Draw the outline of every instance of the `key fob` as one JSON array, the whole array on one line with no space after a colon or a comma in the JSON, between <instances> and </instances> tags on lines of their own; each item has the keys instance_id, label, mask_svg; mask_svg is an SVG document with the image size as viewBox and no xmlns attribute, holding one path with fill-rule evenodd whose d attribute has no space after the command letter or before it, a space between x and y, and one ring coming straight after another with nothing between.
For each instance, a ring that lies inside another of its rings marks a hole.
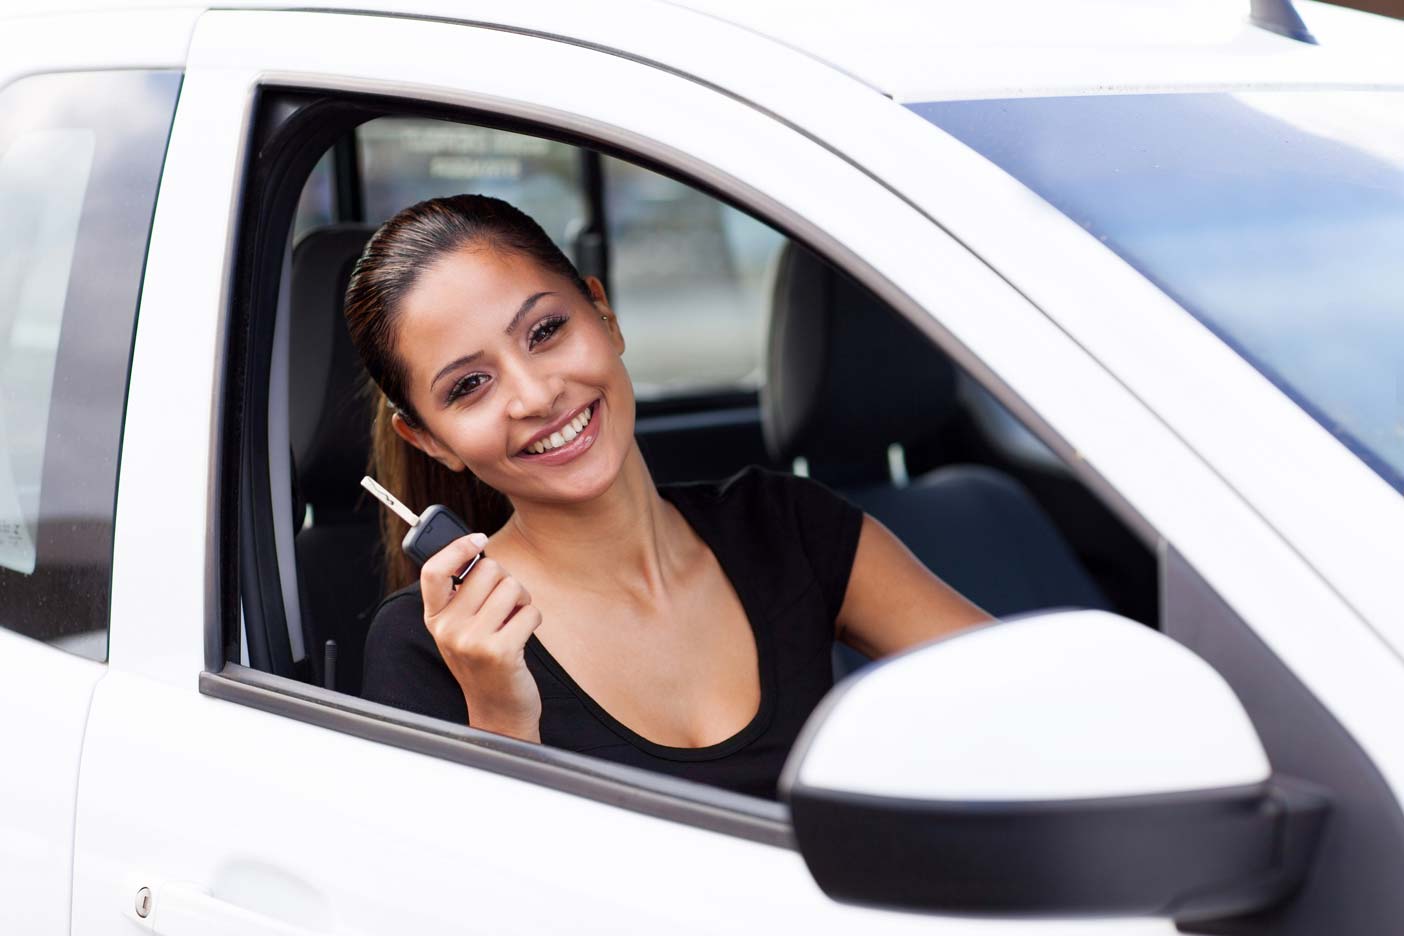
<instances>
[{"instance_id":1,"label":"key fob","mask_svg":"<svg viewBox=\"0 0 1404 936\"><path fill-rule=\"evenodd\" d=\"M406 534L402 542L402 550L421 566L431 557L450 543L472 532L460 518L444 505L437 504L429 506L419 517L419 521ZM455 583L460 583L484 553L478 553L463 571L454 576Z\"/></svg>"}]
</instances>

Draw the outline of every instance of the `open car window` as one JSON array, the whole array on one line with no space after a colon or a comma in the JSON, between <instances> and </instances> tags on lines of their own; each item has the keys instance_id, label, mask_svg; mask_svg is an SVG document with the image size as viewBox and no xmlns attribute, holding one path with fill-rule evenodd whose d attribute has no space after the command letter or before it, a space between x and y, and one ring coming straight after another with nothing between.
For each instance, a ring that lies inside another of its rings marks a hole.
<instances>
[{"instance_id":1,"label":"open car window","mask_svg":"<svg viewBox=\"0 0 1404 936\"><path fill-rule=\"evenodd\" d=\"M288 479L292 509L270 511L267 523L285 526L286 538L264 534L262 542L290 542L296 584L261 593L256 603L289 621L283 661L250 643L252 665L348 696L360 695L366 633L386 587L378 562L380 505L361 491L372 408L384 403L371 391L345 329L340 307L352 266L374 228L397 210L423 198L474 191L500 196L528 211L584 272L605 279L629 345L625 361L640 391L637 438L657 482L720 479L752 464L810 475L883 522L943 579L996 616L1067 605L1105 608L1154 626L1157 616L1156 562L1142 542L960 367L884 302L828 260L770 224L665 171L582 145L472 123L410 115L377 117L328 142L318 161L304 169L278 307L287 324L269 339L287 343L272 359L285 361L284 396L268 396L270 414L285 406L288 440L270 437L271 477ZM862 656L840 646L832 665L838 675L864 665ZM253 625L248 632L267 641L277 629ZM245 576L245 608L249 609L253 578Z\"/></svg>"}]
</instances>

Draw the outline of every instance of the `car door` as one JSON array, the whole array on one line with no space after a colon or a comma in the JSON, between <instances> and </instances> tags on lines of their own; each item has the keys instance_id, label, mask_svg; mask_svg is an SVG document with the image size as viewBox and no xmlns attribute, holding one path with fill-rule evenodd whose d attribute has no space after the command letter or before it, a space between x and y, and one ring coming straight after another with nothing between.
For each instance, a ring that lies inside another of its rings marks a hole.
<instances>
[{"instance_id":1,"label":"car door","mask_svg":"<svg viewBox=\"0 0 1404 936\"><path fill-rule=\"evenodd\" d=\"M94 687L106 674L112 507L126 372L148 228L180 73L148 69L152 62L179 60L162 30L128 50L141 61L122 61L122 53L89 56L93 49L42 18L0 24L0 746L6 753L0 792L0 931L46 935L68 933L73 824L83 732Z\"/></svg>"},{"instance_id":2,"label":"car door","mask_svg":"<svg viewBox=\"0 0 1404 936\"><path fill-rule=\"evenodd\" d=\"M254 327L268 327L269 271L249 262L276 182L245 171L266 153L261 99L287 91L427 102L587 136L668 167L749 206L870 281L980 378L1013 399L1065 455L1093 453L1100 484L1179 471L1182 489L1224 505L1231 522L1248 523L1216 480L1120 386L1001 279L901 198L825 146L730 93L623 56L518 32L419 19L305 12L219 11L203 14L193 35L150 242L128 399L115 533L109 665L95 691L85 737L74 846L73 933L130 932L134 924L159 933L667 931L1087 932L1089 922L938 919L835 904L818 891L793 843L784 806L698 787L390 710L240 664L240 619L264 618L250 603L280 596L246 591L241 616L238 511L257 486L240 454L251 378L238 352ZM1127 516L1161 518L1177 509L1172 495L1148 482L1128 488ZM1099 921L1108 933L1170 933L1166 919ZM277 562L276 540L253 560Z\"/></svg>"}]
</instances>

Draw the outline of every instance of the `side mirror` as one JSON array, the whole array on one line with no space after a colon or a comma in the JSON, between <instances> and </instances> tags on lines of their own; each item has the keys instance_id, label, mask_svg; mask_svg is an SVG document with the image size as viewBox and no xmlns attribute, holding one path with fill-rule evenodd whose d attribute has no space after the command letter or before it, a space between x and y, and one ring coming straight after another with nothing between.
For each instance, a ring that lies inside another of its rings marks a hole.
<instances>
[{"instance_id":1,"label":"side mirror","mask_svg":"<svg viewBox=\"0 0 1404 936\"><path fill-rule=\"evenodd\" d=\"M813 714L789 757L780 783L802 855L821 888L836 900L910 910L987 915L1164 915L1184 922L1247 913L1279 901L1294 889L1305 872L1328 804L1321 790L1272 773L1260 741L1231 688L1208 664L1158 631L1101 611L1065 611L1025 617L966 631L874 665L838 685Z\"/></svg>"}]
</instances>

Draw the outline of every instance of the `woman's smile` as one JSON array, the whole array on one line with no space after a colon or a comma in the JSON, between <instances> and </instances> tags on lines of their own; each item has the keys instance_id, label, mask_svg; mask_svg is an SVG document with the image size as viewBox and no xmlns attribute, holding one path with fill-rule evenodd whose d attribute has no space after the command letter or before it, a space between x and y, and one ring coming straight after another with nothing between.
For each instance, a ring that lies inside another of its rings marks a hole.
<instances>
[{"instance_id":1,"label":"woman's smile","mask_svg":"<svg viewBox=\"0 0 1404 936\"><path fill-rule=\"evenodd\" d=\"M514 456L534 464L553 466L571 461L588 451L598 437L602 420L599 414L601 400L597 400L568 413L553 424L540 431Z\"/></svg>"}]
</instances>

